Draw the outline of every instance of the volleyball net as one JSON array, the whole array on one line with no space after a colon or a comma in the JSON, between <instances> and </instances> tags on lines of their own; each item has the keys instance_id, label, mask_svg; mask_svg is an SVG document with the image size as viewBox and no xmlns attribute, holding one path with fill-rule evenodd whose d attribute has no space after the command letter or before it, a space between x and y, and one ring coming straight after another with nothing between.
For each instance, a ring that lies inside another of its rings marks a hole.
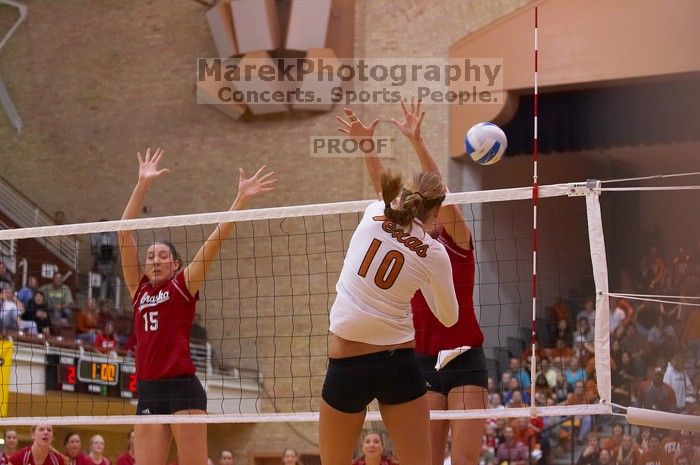
<instances>
[{"instance_id":1,"label":"volleyball net","mask_svg":"<svg viewBox=\"0 0 700 465\"><path fill-rule=\"evenodd\" d=\"M0 423L18 425L35 423L37 418L49 417L54 424L89 424L203 422L211 423L316 421L327 362L328 316L348 243L369 201L347 202L31 228L0 230L0 245L14 252L15 287L7 293L3 310L3 361L1 384L4 417ZM543 186L539 187L537 260L532 264L532 187L448 194L446 204L459 204L472 232L476 262L474 304L484 337L487 366L494 385L484 409L432 413L432 418L481 418L611 414L612 408L608 271L600 198L606 189L597 181ZM208 415L201 417L134 416L137 391L135 379L133 325L143 323L133 317L130 298L121 284L115 232L122 229L134 230L142 259L149 244L164 239L172 242L186 261L190 261L217 222L236 221L236 230L224 243L200 292L197 313L202 321L193 327L191 348L198 375L208 395ZM78 242L82 258L74 269L61 259L61 245L73 249ZM583 331L579 310L593 305L592 333ZM31 277L35 277L47 303L28 300ZM536 328L535 372L528 373L532 326ZM532 322L532 289L535 264L538 290L537 319ZM375 403L369 407L368 421L380 418ZM104 342L103 333L115 332L115 343ZM561 380L553 386L546 384L552 372Z\"/></svg>"}]
</instances>

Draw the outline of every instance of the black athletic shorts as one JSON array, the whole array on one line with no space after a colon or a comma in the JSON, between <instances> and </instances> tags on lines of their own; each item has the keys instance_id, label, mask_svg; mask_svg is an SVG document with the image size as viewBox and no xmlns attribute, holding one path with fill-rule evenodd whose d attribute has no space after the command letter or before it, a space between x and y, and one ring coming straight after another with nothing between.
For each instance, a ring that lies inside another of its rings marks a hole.
<instances>
[{"instance_id":1,"label":"black athletic shorts","mask_svg":"<svg viewBox=\"0 0 700 465\"><path fill-rule=\"evenodd\" d=\"M485 355L482 347L476 347L470 349L456 357L440 370L436 370L435 367L437 360L437 356L433 356L421 354L417 354L418 359L423 372L427 390L440 393L447 396L452 388L463 386L478 386L488 389L488 375Z\"/></svg>"},{"instance_id":2,"label":"black athletic shorts","mask_svg":"<svg viewBox=\"0 0 700 465\"><path fill-rule=\"evenodd\" d=\"M148 381L142 380L137 381L138 398L137 415L145 415L152 414L165 415L188 409L206 411L207 405L206 393L201 383L194 374Z\"/></svg>"},{"instance_id":3,"label":"black athletic shorts","mask_svg":"<svg viewBox=\"0 0 700 465\"><path fill-rule=\"evenodd\" d=\"M414 400L427 393L418 361L412 348L385 351L340 359L330 358L322 393L323 400L337 410L347 413L358 413L365 410L368 404L375 398L382 404L400 404Z\"/></svg>"}]
</instances>

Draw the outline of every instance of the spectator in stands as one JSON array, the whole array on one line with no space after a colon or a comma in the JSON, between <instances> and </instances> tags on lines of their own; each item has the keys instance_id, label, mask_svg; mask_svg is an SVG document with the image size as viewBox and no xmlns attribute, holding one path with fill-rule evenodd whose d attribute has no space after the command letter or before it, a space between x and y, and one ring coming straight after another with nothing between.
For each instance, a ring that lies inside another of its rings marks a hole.
<instances>
[{"instance_id":1,"label":"spectator in stands","mask_svg":"<svg viewBox=\"0 0 700 465\"><path fill-rule=\"evenodd\" d=\"M620 447L624 433L624 427L622 423L617 422L612 425L612 436L605 440L603 444L603 448L607 450L611 451L615 450Z\"/></svg>"},{"instance_id":2,"label":"spectator in stands","mask_svg":"<svg viewBox=\"0 0 700 465\"><path fill-rule=\"evenodd\" d=\"M577 336L574 342L573 352L574 352L573 358L576 358L579 362L580 366L585 370L587 367L589 360L593 358L594 354L594 350L593 346L586 341L585 336Z\"/></svg>"},{"instance_id":3,"label":"spectator in stands","mask_svg":"<svg viewBox=\"0 0 700 465\"><path fill-rule=\"evenodd\" d=\"M601 449L599 455L597 463L597 465L613 465L612 457L610 451L606 449Z\"/></svg>"},{"instance_id":4,"label":"spectator in stands","mask_svg":"<svg viewBox=\"0 0 700 465\"><path fill-rule=\"evenodd\" d=\"M562 298L557 298L556 302L549 309L551 317L551 321L555 322L562 321L570 321L572 318L571 312Z\"/></svg>"},{"instance_id":5,"label":"spectator in stands","mask_svg":"<svg viewBox=\"0 0 700 465\"><path fill-rule=\"evenodd\" d=\"M78 433L74 432L70 432L65 436L64 443L65 451L64 455L68 457L68 461L69 465L82 465L88 457L82 452L81 439Z\"/></svg>"},{"instance_id":6,"label":"spectator in stands","mask_svg":"<svg viewBox=\"0 0 700 465\"><path fill-rule=\"evenodd\" d=\"M501 410L505 410L505 406L503 404L501 396L499 393L493 393L493 394L489 399L489 408L494 409Z\"/></svg>"},{"instance_id":7,"label":"spectator in stands","mask_svg":"<svg viewBox=\"0 0 700 465\"><path fill-rule=\"evenodd\" d=\"M546 378L543 373L538 373L535 382L535 387L536 393L540 393L547 399L551 399L555 400L556 398L555 391L550 387Z\"/></svg>"},{"instance_id":8,"label":"spectator in stands","mask_svg":"<svg viewBox=\"0 0 700 465\"><path fill-rule=\"evenodd\" d=\"M224 449L220 451L219 465L234 465L234 455L233 451L226 449Z\"/></svg>"},{"instance_id":9,"label":"spectator in stands","mask_svg":"<svg viewBox=\"0 0 700 465\"><path fill-rule=\"evenodd\" d=\"M98 331L94 344L95 349L99 352L108 354L111 356L116 356L119 348L119 343L115 335L113 322L108 322L102 331Z\"/></svg>"},{"instance_id":10,"label":"spectator in stands","mask_svg":"<svg viewBox=\"0 0 700 465\"><path fill-rule=\"evenodd\" d=\"M4 465L9 463L10 457L16 453L18 444L18 438L16 430L12 429L6 429L4 433L4 446L2 454L0 454L0 464Z\"/></svg>"},{"instance_id":11,"label":"spectator in stands","mask_svg":"<svg viewBox=\"0 0 700 465\"><path fill-rule=\"evenodd\" d=\"M362 445L362 455L353 461L351 465L399 465L391 456L384 454L384 445L383 440L380 434L375 432L369 432L364 437Z\"/></svg>"},{"instance_id":12,"label":"spectator in stands","mask_svg":"<svg viewBox=\"0 0 700 465\"><path fill-rule=\"evenodd\" d=\"M597 433L592 432L588 434L586 446L579 456L576 462L576 465L597 465L599 457L601 450Z\"/></svg>"},{"instance_id":13,"label":"spectator in stands","mask_svg":"<svg viewBox=\"0 0 700 465\"><path fill-rule=\"evenodd\" d=\"M499 440L496 428L494 424L490 423L486 423L485 426L484 435L482 441L482 448L481 457L485 458L488 457L495 457L497 449L499 444Z\"/></svg>"},{"instance_id":14,"label":"spectator in stands","mask_svg":"<svg viewBox=\"0 0 700 465\"><path fill-rule=\"evenodd\" d=\"M673 283L676 287L680 287L690 274L691 270L690 268L691 258L685 245L681 245L676 255L673 259Z\"/></svg>"},{"instance_id":15,"label":"spectator in stands","mask_svg":"<svg viewBox=\"0 0 700 465\"><path fill-rule=\"evenodd\" d=\"M509 400L505 401L508 408L519 408L528 407L530 398L529 391L523 391L518 388L510 392ZM517 383L517 380L513 379L510 381L513 383Z\"/></svg>"},{"instance_id":16,"label":"spectator in stands","mask_svg":"<svg viewBox=\"0 0 700 465\"><path fill-rule=\"evenodd\" d=\"M22 304L16 297L16 295L12 287L6 287L2 289L2 294L0 302L0 325L2 325L2 330L23 331L34 335L38 334L38 328L36 322L20 319L24 312L24 308Z\"/></svg>"},{"instance_id":17,"label":"spectator in stands","mask_svg":"<svg viewBox=\"0 0 700 465\"><path fill-rule=\"evenodd\" d=\"M620 271L617 287L618 292L626 294L633 294L637 292L632 275L628 270L624 269Z\"/></svg>"},{"instance_id":18,"label":"spectator in stands","mask_svg":"<svg viewBox=\"0 0 700 465\"><path fill-rule=\"evenodd\" d=\"M682 353L676 353L668 364L663 378L663 382L669 385L673 389L676 399L677 412L681 412L685 409L686 401L695 402L694 396L694 387L690 378L685 370L685 358Z\"/></svg>"},{"instance_id":19,"label":"spectator in stands","mask_svg":"<svg viewBox=\"0 0 700 465\"><path fill-rule=\"evenodd\" d=\"M643 301L637 309L636 318L636 326L638 332L643 339L647 340L649 335L651 328L658 324L659 317L661 312L658 303Z\"/></svg>"},{"instance_id":20,"label":"spectator in stands","mask_svg":"<svg viewBox=\"0 0 700 465\"><path fill-rule=\"evenodd\" d=\"M667 270L665 262L659 253L656 245L652 245L649 250L648 257L648 262L651 268L652 274L652 279L649 286L649 290L657 290L661 288L665 279Z\"/></svg>"},{"instance_id":21,"label":"spectator in stands","mask_svg":"<svg viewBox=\"0 0 700 465\"><path fill-rule=\"evenodd\" d=\"M43 292L45 296L51 312L50 318L54 325L68 326L73 317L74 302L71 289L63 283L63 275L60 273L55 273L51 283L43 286L38 290Z\"/></svg>"},{"instance_id":22,"label":"spectator in stands","mask_svg":"<svg viewBox=\"0 0 700 465\"><path fill-rule=\"evenodd\" d=\"M561 371L557 368L551 365L550 359L548 357L544 357L540 359L540 366L541 364L540 372L545 378L549 386L556 395L563 385L563 379Z\"/></svg>"},{"instance_id":23,"label":"spectator in stands","mask_svg":"<svg viewBox=\"0 0 700 465\"><path fill-rule=\"evenodd\" d=\"M629 352L623 351L619 359L615 361L611 370L612 398L613 402L623 405L630 405L632 392L634 392L635 370L632 364L632 359Z\"/></svg>"},{"instance_id":24,"label":"spectator in stands","mask_svg":"<svg viewBox=\"0 0 700 465\"><path fill-rule=\"evenodd\" d=\"M579 359L576 357L571 357L569 364L564 373L564 378L566 385L567 391L573 391L575 384L579 381L585 382L587 380L587 376L585 370L581 367Z\"/></svg>"},{"instance_id":25,"label":"spectator in stands","mask_svg":"<svg viewBox=\"0 0 700 465\"><path fill-rule=\"evenodd\" d=\"M575 330L573 334L573 340L576 341L579 339L583 339L587 343L594 343L594 332L587 318L580 316L576 321L576 325Z\"/></svg>"},{"instance_id":26,"label":"spectator in stands","mask_svg":"<svg viewBox=\"0 0 700 465\"><path fill-rule=\"evenodd\" d=\"M595 320L595 300L591 298L587 298L584 300L583 309L579 313L577 319L586 319L588 322L592 333L593 329Z\"/></svg>"},{"instance_id":27,"label":"spectator in stands","mask_svg":"<svg viewBox=\"0 0 700 465\"><path fill-rule=\"evenodd\" d=\"M103 329L107 322L115 323L115 318L112 303L110 300L99 301L98 325L98 329Z\"/></svg>"},{"instance_id":28,"label":"spectator in stands","mask_svg":"<svg viewBox=\"0 0 700 465\"><path fill-rule=\"evenodd\" d=\"M635 439L639 449L640 449L640 453L644 453L648 449L649 445L649 441L652 432L650 427L640 427L639 434L636 439Z\"/></svg>"},{"instance_id":29,"label":"spectator in stands","mask_svg":"<svg viewBox=\"0 0 700 465\"><path fill-rule=\"evenodd\" d=\"M17 296L20 301L22 301L25 306L31 301L34 295L38 290L38 281L36 277L30 274L27 279L26 285L21 288L18 292Z\"/></svg>"},{"instance_id":30,"label":"spectator in stands","mask_svg":"<svg viewBox=\"0 0 700 465\"><path fill-rule=\"evenodd\" d=\"M0 288L10 287L14 287L14 282L13 278L11 274L7 269L4 261L0 257Z\"/></svg>"},{"instance_id":31,"label":"spectator in stands","mask_svg":"<svg viewBox=\"0 0 700 465\"><path fill-rule=\"evenodd\" d=\"M635 284L638 290L645 293L650 290L650 286L652 281L654 277L653 271L650 266L648 260L648 256L643 256L639 258L639 263L634 276L635 280Z\"/></svg>"},{"instance_id":32,"label":"spectator in stands","mask_svg":"<svg viewBox=\"0 0 700 465\"><path fill-rule=\"evenodd\" d=\"M99 297L102 301L113 297L114 289L115 271L118 259L117 252L118 246L117 234L114 230L109 232L95 233L90 235L90 239L93 263L92 271L101 275L101 283ZM105 218L99 221L107 221Z\"/></svg>"},{"instance_id":33,"label":"spectator in stands","mask_svg":"<svg viewBox=\"0 0 700 465\"><path fill-rule=\"evenodd\" d=\"M700 448L694 446L694 439L693 434L689 431L683 431L681 434L680 445L674 456L674 464L678 465L681 459L685 459L689 465L695 465L700 463Z\"/></svg>"},{"instance_id":34,"label":"spectator in stands","mask_svg":"<svg viewBox=\"0 0 700 465\"><path fill-rule=\"evenodd\" d=\"M135 465L135 458L133 445L134 439L134 432L132 429L127 436L127 450L117 457L116 465Z\"/></svg>"},{"instance_id":35,"label":"spectator in stands","mask_svg":"<svg viewBox=\"0 0 700 465\"><path fill-rule=\"evenodd\" d=\"M75 338L89 344L93 344L95 341L97 336L98 320L98 314L95 298L88 298L84 307L78 311L76 325L76 331Z\"/></svg>"},{"instance_id":36,"label":"spectator in stands","mask_svg":"<svg viewBox=\"0 0 700 465\"><path fill-rule=\"evenodd\" d=\"M514 420L515 424L513 428L515 440L517 442L521 442L527 446L530 450L536 447L539 447L539 443L538 438L539 428L537 428L531 423L529 418L525 417L520 417Z\"/></svg>"},{"instance_id":37,"label":"spectator in stands","mask_svg":"<svg viewBox=\"0 0 700 465\"><path fill-rule=\"evenodd\" d=\"M689 314L683 331L681 335L681 342L683 347L687 348L694 356L694 364L696 367L700 366L700 308L694 307Z\"/></svg>"},{"instance_id":38,"label":"spectator in stands","mask_svg":"<svg viewBox=\"0 0 700 465\"><path fill-rule=\"evenodd\" d=\"M524 389L529 389L531 383L531 379L529 371L522 367L520 358L516 357L511 357L510 360L509 370L511 374L512 379L516 379L519 385Z\"/></svg>"},{"instance_id":39,"label":"spectator in stands","mask_svg":"<svg viewBox=\"0 0 700 465\"><path fill-rule=\"evenodd\" d=\"M507 461L508 465L526 465L528 461L528 451L527 446L522 443L515 440L515 435L512 427L506 427L503 433L504 442L499 445L497 449L497 458L499 462Z\"/></svg>"},{"instance_id":40,"label":"spectator in stands","mask_svg":"<svg viewBox=\"0 0 700 465\"><path fill-rule=\"evenodd\" d=\"M560 338L556 340L554 348L550 349L549 356L552 360L555 365L560 366L564 366L567 361L573 356L573 351L572 347L565 342L565 340Z\"/></svg>"},{"instance_id":41,"label":"spectator in stands","mask_svg":"<svg viewBox=\"0 0 700 465\"><path fill-rule=\"evenodd\" d=\"M283 452L281 461L282 465L303 465L303 463L300 459L300 457L298 453L295 449L291 448L286 448ZM233 465L233 462L230 464Z\"/></svg>"},{"instance_id":42,"label":"spectator in stands","mask_svg":"<svg viewBox=\"0 0 700 465\"><path fill-rule=\"evenodd\" d=\"M634 368L634 375L638 378L643 377L646 370L646 348L643 339L640 337L634 324L630 324L625 328L623 336L620 343L621 350L630 354L632 360L632 364Z\"/></svg>"},{"instance_id":43,"label":"spectator in stands","mask_svg":"<svg viewBox=\"0 0 700 465\"><path fill-rule=\"evenodd\" d=\"M509 370L506 370L502 372L501 377L500 387L501 391L508 389L509 383L510 385L510 380L512 376Z\"/></svg>"},{"instance_id":44,"label":"spectator in stands","mask_svg":"<svg viewBox=\"0 0 700 465\"><path fill-rule=\"evenodd\" d=\"M558 320L555 324L553 336L551 340L556 340L554 341L563 340L566 346L571 346L573 339L573 333L570 325L569 320Z\"/></svg>"},{"instance_id":45,"label":"spectator in stands","mask_svg":"<svg viewBox=\"0 0 700 465\"><path fill-rule=\"evenodd\" d=\"M670 412L674 412L676 408L676 403L675 394L671 386L663 382L664 371L659 365L653 368L649 378L641 384L637 396L637 403L639 407L649 409Z\"/></svg>"},{"instance_id":46,"label":"spectator in stands","mask_svg":"<svg viewBox=\"0 0 700 465\"><path fill-rule=\"evenodd\" d=\"M609 329L611 335L615 335L619 328L625 327L624 326L627 315L625 311L620 304L622 299L612 298L610 302L609 309L610 313L609 318Z\"/></svg>"},{"instance_id":47,"label":"spectator in stands","mask_svg":"<svg viewBox=\"0 0 700 465\"><path fill-rule=\"evenodd\" d=\"M639 463L640 453L638 448L634 445L634 441L630 435L624 434L620 446L612 452L612 457L616 465L638 465Z\"/></svg>"},{"instance_id":48,"label":"spectator in stands","mask_svg":"<svg viewBox=\"0 0 700 465\"><path fill-rule=\"evenodd\" d=\"M89 455L90 463L96 465L110 465L110 462L104 455L105 442L103 437L100 435L94 435L90 440L90 450Z\"/></svg>"},{"instance_id":49,"label":"spectator in stands","mask_svg":"<svg viewBox=\"0 0 700 465\"><path fill-rule=\"evenodd\" d=\"M33 296L33 297L26 305L25 311L22 315L22 319L28 321L34 321L37 326L37 330L40 334L49 335L51 324L49 313L49 308L45 300L44 294L38 290Z\"/></svg>"}]
</instances>

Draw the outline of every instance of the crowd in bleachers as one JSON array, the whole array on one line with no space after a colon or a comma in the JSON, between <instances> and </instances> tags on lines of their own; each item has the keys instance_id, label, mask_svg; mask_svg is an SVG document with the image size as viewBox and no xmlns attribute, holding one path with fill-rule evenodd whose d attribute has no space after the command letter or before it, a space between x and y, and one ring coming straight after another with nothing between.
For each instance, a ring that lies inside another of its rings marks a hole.
<instances>
[{"instance_id":1,"label":"crowd in bleachers","mask_svg":"<svg viewBox=\"0 0 700 465\"><path fill-rule=\"evenodd\" d=\"M676 303L658 302L619 297L610 298L609 323L611 354L612 401L621 405L696 415L700 414L698 391L700 384L700 311L699 300L656 298ZM682 437L666 432L643 429L634 437L624 435L622 425L611 428L612 420L606 417L582 416L569 418L555 417L486 421L481 464L500 463L506 459L513 463L547 463L560 456L570 455L575 449L580 464L673 465L684 462L700 464L700 456L679 452ZM558 300L548 308L546 330L546 334L540 334L535 382L535 404L541 406L591 404L598 402L595 359L595 301L591 298L582 302ZM700 261L700 242L693 255L683 246L666 261L654 246L640 257L637 270L620 270L618 281L611 286L615 293L695 297L699 295ZM522 356L512 356L508 367L499 373L500 379L489 378L489 408L500 410L508 408L529 406L531 377L529 369L530 350L524 350Z\"/></svg>"},{"instance_id":2,"label":"crowd in bleachers","mask_svg":"<svg viewBox=\"0 0 700 465\"><path fill-rule=\"evenodd\" d=\"M65 274L56 270L45 278L30 272L23 277L15 276L7 269L4 259L9 257L0 257L0 332L5 336L11 336L29 342L48 342L65 346L83 347L107 354L129 354L133 349L134 341L132 336L130 317L114 307L116 288L113 283L116 278L116 237L112 232L91 237L92 259L92 273L97 275L98 287L90 288L91 284L80 289L82 296L73 295L76 288L68 285L68 275L72 274L72 270Z\"/></svg>"}]
</instances>

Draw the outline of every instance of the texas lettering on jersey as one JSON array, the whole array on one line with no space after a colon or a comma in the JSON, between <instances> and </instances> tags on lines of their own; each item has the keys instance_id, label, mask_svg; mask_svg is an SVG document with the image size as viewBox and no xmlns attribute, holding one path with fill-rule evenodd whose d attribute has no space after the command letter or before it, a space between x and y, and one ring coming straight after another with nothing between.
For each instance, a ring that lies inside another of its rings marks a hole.
<instances>
[{"instance_id":1,"label":"texas lettering on jersey","mask_svg":"<svg viewBox=\"0 0 700 465\"><path fill-rule=\"evenodd\" d=\"M382 215L371 218L375 221L382 221L382 229L396 239L410 250L416 253L419 257L424 258L427 256L428 244L424 244L421 240L411 235L408 232L404 231L402 227L393 222L392 222Z\"/></svg>"},{"instance_id":2,"label":"texas lettering on jersey","mask_svg":"<svg viewBox=\"0 0 700 465\"><path fill-rule=\"evenodd\" d=\"M144 293L139 302L139 310L141 313L144 309L154 307L166 301L170 300L170 295L169 291L160 290L157 295L152 296L147 293L148 292Z\"/></svg>"}]
</instances>

